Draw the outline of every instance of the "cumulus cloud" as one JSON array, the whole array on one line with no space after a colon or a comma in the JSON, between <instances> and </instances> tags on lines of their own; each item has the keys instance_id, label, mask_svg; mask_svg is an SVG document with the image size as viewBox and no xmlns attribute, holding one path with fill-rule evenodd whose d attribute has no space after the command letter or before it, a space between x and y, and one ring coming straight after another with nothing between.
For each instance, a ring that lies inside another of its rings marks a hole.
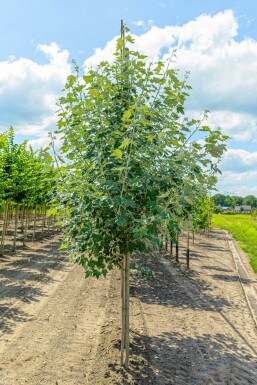
<instances>
[{"instance_id":1,"label":"cumulus cloud","mask_svg":"<svg viewBox=\"0 0 257 385\"><path fill-rule=\"evenodd\" d=\"M144 22L143 20L139 20L132 22L132 24L139 27L143 27L145 23Z\"/></svg>"},{"instance_id":2,"label":"cumulus cloud","mask_svg":"<svg viewBox=\"0 0 257 385\"><path fill-rule=\"evenodd\" d=\"M135 39L135 49L147 55L150 59L161 58L166 59L171 56L176 48L176 66L183 72L190 71L189 82L192 86L191 95L187 102L187 110L201 110L207 108L214 112L213 117L213 122L217 123L236 140L249 140L256 137L257 106L257 42L251 39L238 40L238 23L231 9L212 15L203 15L181 26L166 26L162 28L153 25L147 32L140 35L132 35ZM94 67L102 60L110 60L115 49L116 37L106 44L105 48L97 48L92 56L85 61L85 67ZM137 24L143 24L142 19ZM163 54L163 50L169 51Z\"/></svg>"},{"instance_id":3,"label":"cumulus cloud","mask_svg":"<svg viewBox=\"0 0 257 385\"><path fill-rule=\"evenodd\" d=\"M235 112L228 110L217 110L219 111L214 111L210 113L208 121L208 125L215 127L221 127L223 132L236 140L241 142L245 142L251 140L256 141L257 137L257 121L256 117L252 114L245 113L241 112Z\"/></svg>"},{"instance_id":4,"label":"cumulus cloud","mask_svg":"<svg viewBox=\"0 0 257 385\"><path fill-rule=\"evenodd\" d=\"M44 64L39 64L27 58L11 58L7 61L0 62L0 126L6 128L11 125L20 133L31 135L41 135L51 127L55 118L54 115L56 108L56 101L65 82L67 76L71 70L68 60L69 54L67 50L61 50L55 42L48 45L40 45L36 48L43 53L48 59L50 63Z\"/></svg>"},{"instance_id":5,"label":"cumulus cloud","mask_svg":"<svg viewBox=\"0 0 257 385\"><path fill-rule=\"evenodd\" d=\"M222 174L219 179L218 187L223 193L238 194L243 196L251 194L257 194L257 152L250 152L243 149L228 149L227 153L224 154L221 164Z\"/></svg>"},{"instance_id":6,"label":"cumulus cloud","mask_svg":"<svg viewBox=\"0 0 257 385\"><path fill-rule=\"evenodd\" d=\"M224 155L222 161L222 169L225 171L231 171L239 173L242 172L255 171L253 172L257 173L257 152L250 152L243 149L228 149L228 150Z\"/></svg>"},{"instance_id":7,"label":"cumulus cloud","mask_svg":"<svg viewBox=\"0 0 257 385\"><path fill-rule=\"evenodd\" d=\"M218 190L222 193L227 193L231 195L235 195L244 196L252 194L257 196L257 171L236 172L230 171L224 171L220 177L219 182L217 186Z\"/></svg>"},{"instance_id":8,"label":"cumulus cloud","mask_svg":"<svg viewBox=\"0 0 257 385\"><path fill-rule=\"evenodd\" d=\"M48 147L51 140L49 137L42 137L42 138L30 140L28 141L28 145L32 146L33 149L37 151L38 150L42 148L44 148Z\"/></svg>"},{"instance_id":9,"label":"cumulus cloud","mask_svg":"<svg viewBox=\"0 0 257 385\"><path fill-rule=\"evenodd\" d=\"M141 27L145 29L146 30L152 26L154 25L154 21L151 19L146 20L148 21L139 20L132 22L132 24L138 27Z\"/></svg>"},{"instance_id":10,"label":"cumulus cloud","mask_svg":"<svg viewBox=\"0 0 257 385\"><path fill-rule=\"evenodd\" d=\"M48 147L52 141L52 138L48 135L46 135L37 139L33 139L28 141L28 144L31 145L34 150L39 150L39 149ZM63 143L63 142L60 135L55 135L54 138L54 147L57 152ZM50 148L50 153L53 154L53 149L51 145Z\"/></svg>"}]
</instances>

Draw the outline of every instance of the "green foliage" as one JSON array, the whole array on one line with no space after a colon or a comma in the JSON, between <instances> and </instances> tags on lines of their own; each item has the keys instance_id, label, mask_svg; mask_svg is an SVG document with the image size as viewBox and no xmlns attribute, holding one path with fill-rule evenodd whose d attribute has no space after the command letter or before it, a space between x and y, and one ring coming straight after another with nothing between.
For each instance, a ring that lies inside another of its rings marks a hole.
<instances>
[{"instance_id":1,"label":"green foliage","mask_svg":"<svg viewBox=\"0 0 257 385\"><path fill-rule=\"evenodd\" d=\"M243 205L252 205L250 206L256 208L257 206L257 199L256 197L252 195L249 195L243 198Z\"/></svg>"},{"instance_id":2,"label":"green foliage","mask_svg":"<svg viewBox=\"0 0 257 385\"><path fill-rule=\"evenodd\" d=\"M220 130L212 130L204 124L206 113L202 120L190 120L185 117L184 104L190 88L185 79L181 80L177 72L171 68L172 61L152 63L137 52L124 46L133 39L129 35L124 39L118 39L113 63L102 62L95 70L91 69L83 76L76 64L74 74L68 77L64 94L59 101L59 113L58 132L62 138L61 157L64 161L60 168L62 174L59 183L59 198L66 216L64 244L68 244L68 250L75 260L85 268L87 276L95 276L104 275L115 266L121 267L122 256L137 250L145 251L149 245L159 245L158 233L173 234L178 230L181 218L190 220L190 214L198 199L215 186L219 160L224 150L227 137L222 135ZM205 135L202 143L193 140L192 135L199 130Z\"/></svg>"},{"instance_id":3,"label":"green foliage","mask_svg":"<svg viewBox=\"0 0 257 385\"><path fill-rule=\"evenodd\" d=\"M14 142L14 131L12 127L0 135L0 199L3 200L9 199L13 202L17 203L34 204L39 204L49 201L54 190L56 173L54 169L54 165L51 157L43 150L36 152L29 146L28 146L26 141L19 145Z\"/></svg>"},{"instance_id":4,"label":"green foliage","mask_svg":"<svg viewBox=\"0 0 257 385\"><path fill-rule=\"evenodd\" d=\"M193 221L193 225L194 229L198 230L208 228L210 228L212 215L214 211L214 204L213 202L210 198L206 197L202 197L204 198L199 198L194 207Z\"/></svg>"},{"instance_id":5,"label":"green foliage","mask_svg":"<svg viewBox=\"0 0 257 385\"><path fill-rule=\"evenodd\" d=\"M216 214L221 214L222 212L222 211L221 207L217 206L214 205L214 211L212 211Z\"/></svg>"},{"instance_id":6,"label":"green foliage","mask_svg":"<svg viewBox=\"0 0 257 385\"><path fill-rule=\"evenodd\" d=\"M257 220L257 209L253 209L251 213L251 215L253 219L253 220Z\"/></svg>"}]
</instances>

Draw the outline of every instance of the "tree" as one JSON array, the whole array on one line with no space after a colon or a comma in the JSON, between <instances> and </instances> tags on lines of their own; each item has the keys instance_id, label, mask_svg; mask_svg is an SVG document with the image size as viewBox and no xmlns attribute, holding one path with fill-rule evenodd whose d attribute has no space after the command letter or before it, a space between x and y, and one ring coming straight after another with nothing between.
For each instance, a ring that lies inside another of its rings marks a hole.
<instances>
[{"instance_id":1,"label":"tree","mask_svg":"<svg viewBox=\"0 0 257 385\"><path fill-rule=\"evenodd\" d=\"M253 209L251 213L251 215L254 221L255 220L257 219L257 209Z\"/></svg>"},{"instance_id":2,"label":"tree","mask_svg":"<svg viewBox=\"0 0 257 385\"><path fill-rule=\"evenodd\" d=\"M36 213L36 206L48 203L51 199L51 195L54 191L56 175L52 159L45 150L35 151L25 141L19 145L14 142L14 130L11 126L10 129L0 134L0 200L5 202L2 206L4 212L4 216L1 243L1 253L4 253L4 241L7 228L8 217L10 219L13 209L15 210L15 222L13 248L15 250L16 242L16 238L19 210L22 206L22 230L24 215L26 218L26 223L28 223L28 217L29 211L34 210L34 223L33 240L35 235ZM26 228L24 234L24 245L26 238Z\"/></svg>"},{"instance_id":3,"label":"tree","mask_svg":"<svg viewBox=\"0 0 257 385\"><path fill-rule=\"evenodd\" d=\"M252 195L249 195L243 198L243 205L250 205L250 206L255 208L256 206L257 208L257 199L256 197Z\"/></svg>"},{"instance_id":4,"label":"tree","mask_svg":"<svg viewBox=\"0 0 257 385\"><path fill-rule=\"evenodd\" d=\"M199 197L214 186L218 170L218 162L224 150L226 137L221 134L220 130L212 130L204 124L204 120L188 120L184 114L184 103L190 89L185 79L181 80L175 70L170 68L171 62L149 62L146 57L133 50L133 38L126 33L122 24L113 63L103 62L94 70L90 69L86 75L81 76L79 67L75 65L75 72L67 78L64 96L60 97L58 131L63 141L59 158L63 157L64 164L60 165L59 198L66 215L64 245L75 261L84 267L86 276L105 276L109 270L118 267L122 273L122 319L121 360L123 364L123 348L126 348L125 366L128 367L129 351L129 276L130 256L135 251L145 251L151 245L160 246L159 233L169 235L178 228L177 221ZM192 135L200 130L205 138L201 144L192 140Z\"/></svg>"},{"instance_id":5,"label":"tree","mask_svg":"<svg viewBox=\"0 0 257 385\"><path fill-rule=\"evenodd\" d=\"M233 196L231 197L234 201L236 206L237 205L239 206L243 204L243 198L240 196Z\"/></svg>"},{"instance_id":6,"label":"tree","mask_svg":"<svg viewBox=\"0 0 257 385\"><path fill-rule=\"evenodd\" d=\"M214 204L212 200L207 196L204 197L200 198L199 198L194 208L193 221L193 226L195 230L205 229L210 227L212 215L214 211Z\"/></svg>"},{"instance_id":7,"label":"tree","mask_svg":"<svg viewBox=\"0 0 257 385\"><path fill-rule=\"evenodd\" d=\"M224 202L226 197L225 195L218 193L219 194L215 194L212 198L214 202L215 205L218 206L225 206Z\"/></svg>"}]
</instances>

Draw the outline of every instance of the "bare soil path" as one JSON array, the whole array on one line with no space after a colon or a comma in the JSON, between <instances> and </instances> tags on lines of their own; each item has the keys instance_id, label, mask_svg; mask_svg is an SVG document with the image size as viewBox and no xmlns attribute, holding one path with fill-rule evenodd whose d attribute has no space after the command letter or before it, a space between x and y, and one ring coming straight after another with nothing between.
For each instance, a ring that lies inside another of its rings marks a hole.
<instances>
[{"instance_id":1,"label":"bare soil path","mask_svg":"<svg viewBox=\"0 0 257 385\"><path fill-rule=\"evenodd\" d=\"M119 359L117 344L113 343L113 349L108 352L109 356L100 359L95 370L99 374L91 378L91 385L123 384L146 385L240 385L257 384L257 330L245 297L228 244L226 235L223 231L214 230L208 236L197 237L191 252L191 269L188 273L185 268L185 239L181 241L179 265L168 254L154 260L150 259L146 262L155 272L155 278L151 280L142 279L138 272L134 271L132 289L132 356L130 371L120 370L118 365ZM109 344L120 337L113 330L106 338ZM252 273L253 278L249 283L255 283L257 277Z\"/></svg>"},{"instance_id":2,"label":"bare soil path","mask_svg":"<svg viewBox=\"0 0 257 385\"><path fill-rule=\"evenodd\" d=\"M119 367L120 324L120 283L118 271L113 271L107 279L85 279L83 270L76 266L70 266L65 256L57 250L60 239L47 239L41 244L0 260L0 385L184 385L257 385L257 330L240 282L225 233L214 230L207 236L197 237L191 252L190 272L185 270L185 239L181 239L180 264L176 263L174 257L165 252L157 258L147 258L144 263L152 268L156 276L150 280L143 278L137 270L132 271L131 300L131 368L127 371ZM247 259L243 256L246 269L249 273L249 285L256 286L256 275L249 270Z\"/></svg>"},{"instance_id":3,"label":"bare soil path","mask_svg":"<svg viewBox=\"0 0 257 385\"><path fill-rule=\"evenodd\" d=\"M17 255L10 256L1 260L0 265L0 364L0 385L37 385L41 384L48 385L80 385L85 383L90 369L97 345L97 341L104 318L104 310L109 288L110 279L92 280L85 280L83 269L76 266L71 267L65 256L57 250L60 244L58 238L46 240L33 248L28 248Z\"/></svg>"}]
</instances>

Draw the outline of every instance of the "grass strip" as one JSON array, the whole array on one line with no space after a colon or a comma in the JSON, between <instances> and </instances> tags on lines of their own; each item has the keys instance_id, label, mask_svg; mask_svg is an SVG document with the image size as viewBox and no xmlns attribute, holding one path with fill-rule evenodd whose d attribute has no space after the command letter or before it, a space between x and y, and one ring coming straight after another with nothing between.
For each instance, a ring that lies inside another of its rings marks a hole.
<instances>
[{"instance_id":1,"label":"grass strip","mask_svg":"<svg viewBox=\"0 0 257 385\"><path fill-rule=\"evenodd\" d=\"M238 241L240 246L243 251L247 253L250 259L250 263L252 268L254 272L257 272L257 221L252 218L251 216L246 214L230 215L214 214L212 220L212 227L226 230Z\"/></svg>"}]
</instances>

